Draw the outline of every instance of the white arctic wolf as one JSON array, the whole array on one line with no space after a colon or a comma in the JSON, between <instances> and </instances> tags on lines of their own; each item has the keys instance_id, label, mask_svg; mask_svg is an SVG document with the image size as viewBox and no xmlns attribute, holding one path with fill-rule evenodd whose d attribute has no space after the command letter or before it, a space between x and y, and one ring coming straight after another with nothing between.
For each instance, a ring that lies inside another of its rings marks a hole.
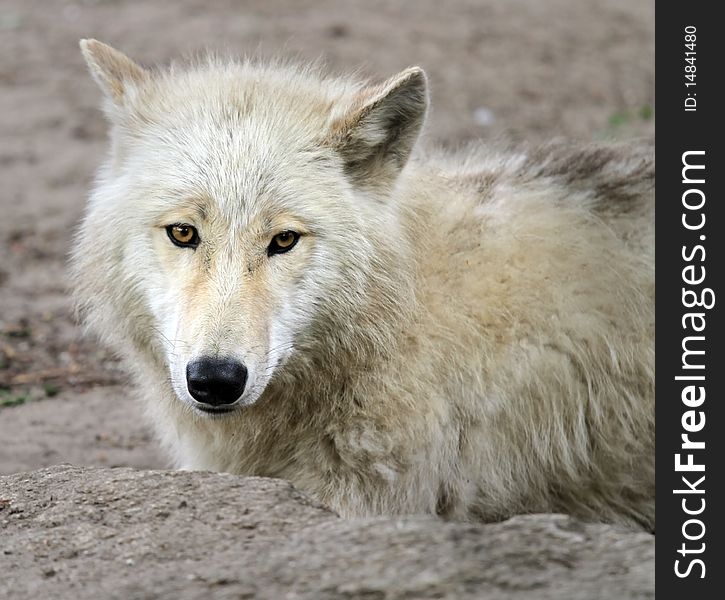
<instances>
[{"instance_id":1,"label":"white arctic wolf","mask_svg":"<svg viewBox=\"0 0 725 600\"><path fill-rule=\"evenodd\" d=\"M561 146L513 153L481 148L461 157L425 156L414 149L427 109L426 77L419 68L409 68L378 86L324 76L314 69L212 59L159 71L145 70L118 51L88 39L80 44L91 71L105 93L112 148L97 180L73 253L73 269L81 317L126 360L140 387L119 402L141 395L160 437L179 467L285 478L344 515L433 512L450 518L494 520L522 512L554 511L649 528L654 528L654 386L653 161L651 148Z\"/></svg>"}]
</instances>

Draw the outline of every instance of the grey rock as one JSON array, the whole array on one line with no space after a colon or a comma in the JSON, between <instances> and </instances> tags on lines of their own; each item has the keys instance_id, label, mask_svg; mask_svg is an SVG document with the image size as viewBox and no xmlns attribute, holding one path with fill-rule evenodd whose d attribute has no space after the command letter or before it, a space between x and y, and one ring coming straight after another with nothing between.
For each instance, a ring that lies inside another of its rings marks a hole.
<instances>
[{"instance_id":1,"label":"grey rock","mask_svg":"<svg viewBox=\"0 0 725 600\"><path fill-rule=\"evenodd\" d=\"M0 597L11 599L64 598L175 599L208 598L339 599L567 599L654 598L654 536L599 524L586 524L562 515L528 515L493 524L452 523L428 517L378 518L343 520L284 481L199 472L146 471L58 466L36 471L0 477Z\"/></svg>"}]
</instances>

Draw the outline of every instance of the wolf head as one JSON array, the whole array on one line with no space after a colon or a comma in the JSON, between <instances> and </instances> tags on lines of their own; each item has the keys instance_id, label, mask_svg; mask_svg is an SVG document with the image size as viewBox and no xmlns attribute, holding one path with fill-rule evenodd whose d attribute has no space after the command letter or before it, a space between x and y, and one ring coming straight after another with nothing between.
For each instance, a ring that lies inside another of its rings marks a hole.
<instances>
[{"instance_id":1,"label":"wolf head","mask_svg":"<svg viewBox=\"0 0 725 600\"><path fill-rule=\"evenodd\" d=\"M111 150L100 172L72 253L72 265L80 315L94 331L138 367L165 379L181 402L207 413L218 414L257 402L273 380L294 386L294 380L331 367L342 353L359 362L390 346L391 322L400 318L412 285L406 278L410 242L401 226L397 199L404 169L422 126L427 108L426 78L421 68L409 68L377 87L321 76L317 71L283 64L267 66L207 59L190 66L151 72L117 51L95 40L83 40L80 45L91 72L105 94L105 112L111 124Z\"/></svg>"}]
</instances>

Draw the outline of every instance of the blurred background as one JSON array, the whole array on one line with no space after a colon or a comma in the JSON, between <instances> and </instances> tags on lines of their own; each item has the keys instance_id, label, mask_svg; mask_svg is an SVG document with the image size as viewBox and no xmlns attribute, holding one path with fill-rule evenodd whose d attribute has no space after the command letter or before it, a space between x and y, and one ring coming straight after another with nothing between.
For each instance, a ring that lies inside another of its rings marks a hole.
<instances>
[{"instance_id":1,"label":"blurred background","mask_svg":"<svg viewBox=\"0 0 725 600\"><path fill-rule=\"evenodd\" d=\"M146 0L2 0L0 7L0 405L0 475L63 462L88 465L158 467L165 465L144 425L135 395L111 354L84 337L72 320L66 286L66 259L92 177L105 152L106 127L99 109L100 93L87 74L77 40L91 36L119 48L144 65L162 63L209 48L233 54L283 55L305 60L323 59L333 72L354 71L378 81L410 65L420 65L429 73L433 107L426 131L428 141L451 147L475 138L541 142L557 138L584 140L654 137L654 0L255 0Z\"/></svg>"}]
</instances>

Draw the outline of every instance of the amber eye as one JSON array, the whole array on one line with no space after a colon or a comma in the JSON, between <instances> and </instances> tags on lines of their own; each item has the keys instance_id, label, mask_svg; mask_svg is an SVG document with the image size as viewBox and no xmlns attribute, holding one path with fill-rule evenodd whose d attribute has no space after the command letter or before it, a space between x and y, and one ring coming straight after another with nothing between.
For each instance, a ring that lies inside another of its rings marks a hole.
<instances>
[{"instance_id":1,"label":"amber eye","mask_svg":"<svg viewBox=\"0 0 725 600\"><path fill-rule=\"evenodd\" d=\"M169 238L174 244L180 247L187 247L196 248L199 243L199 238L197 230L193 226L186 224L174 224L166 227L166 231Z\"/></svg>"},{"instance_id":2,"label":"amber eye","mask_svg":"<svg viewBox=\"0 0 725 600\"><path fill-rule=\"evenodd\" d=\"M300 235L293 231L284 231L274 236L267 250L268 255L279 254L284 253L292 249L296 244L299 239Z\"/></svg>"}]
</instances>

